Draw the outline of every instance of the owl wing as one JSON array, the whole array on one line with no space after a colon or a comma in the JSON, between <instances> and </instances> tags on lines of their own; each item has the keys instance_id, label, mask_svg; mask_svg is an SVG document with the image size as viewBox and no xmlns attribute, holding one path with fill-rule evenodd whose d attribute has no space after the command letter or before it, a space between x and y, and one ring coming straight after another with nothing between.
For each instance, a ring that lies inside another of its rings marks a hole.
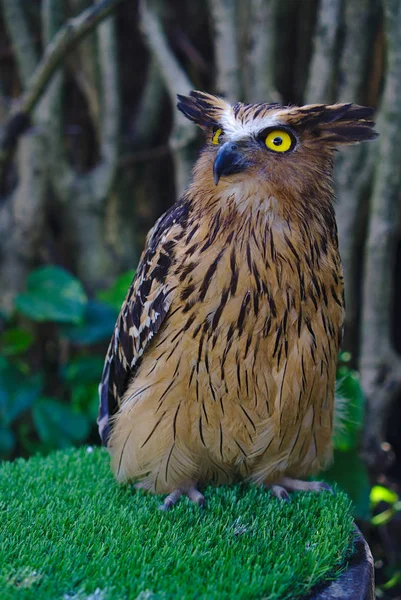
<instances>
[{"instance_id":1,"label":"owl wing","mask_svg":"<svg viewBox=\"0 0 401 600\"><path fill-rule=\"evenodd\" d=\"M147 237L145 248L140 260L136 275L130 287L118 317L106 357L99 389L100 402L98 420L99 433L103 444L107 445L110 432L110 417L118 411L121 400L151 340L157 333L166 317L175 294L176 286L171 274L171 268L175 262L175 244L184 236L189 209L184 200L175 205L157 221Z\"/></svg>"}]
</instances>

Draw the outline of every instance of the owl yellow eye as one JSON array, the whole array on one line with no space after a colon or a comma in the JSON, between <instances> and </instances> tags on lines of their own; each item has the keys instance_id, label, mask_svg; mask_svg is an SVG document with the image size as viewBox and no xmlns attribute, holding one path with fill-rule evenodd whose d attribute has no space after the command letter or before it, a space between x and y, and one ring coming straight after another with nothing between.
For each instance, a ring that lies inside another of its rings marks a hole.
<instances>
[{"instance_id":1,"label":"owl yellow eye","mask_svg":"<svg viewBox=\"0 0 401 600\"><path fill-rule=\"evenodd\" d=\"M212 144L218 145L220 143L219 139L223 132L221 128L219 128L214 132L212 140Z\"/></svg>"},{"instance_id":2,"label":"owl yellow eye","mask_svg":"<svg viewBox=\"0 0 401 600\"><path fill-rule=\"evenodd\" d=\"M270 131L265 139L265 144L267 148L273 151L282 153L287 151L293 146L293 141L290 135L286 131L277 129Z\"/></svg>"}]
</instances>

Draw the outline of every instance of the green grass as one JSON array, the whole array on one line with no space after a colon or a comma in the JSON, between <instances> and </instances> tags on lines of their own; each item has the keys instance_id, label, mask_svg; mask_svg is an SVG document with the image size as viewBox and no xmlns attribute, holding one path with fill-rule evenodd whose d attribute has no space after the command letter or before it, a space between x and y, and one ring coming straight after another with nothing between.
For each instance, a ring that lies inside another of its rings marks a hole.
<instances>
[{"instance_id":1,"label":"green grass","mask_svg":"<svg viewBox=\"0 0 401 600\"><path fill-rule=\"evenodd\" d=\"M244 599L294 600L303 596L316 584L337 574L352 550L352 520L350 502L344 494L294 494L290 503L280 502L261 489L241 486L206 489L207 508L203 510L183 500L168 513L157 510L162 498L118 486L110 473L107 452L82 448L53 453L45 458L39 456L0 466L0 596L2 600L85 600Z\"/></svg>"}]
</instances>

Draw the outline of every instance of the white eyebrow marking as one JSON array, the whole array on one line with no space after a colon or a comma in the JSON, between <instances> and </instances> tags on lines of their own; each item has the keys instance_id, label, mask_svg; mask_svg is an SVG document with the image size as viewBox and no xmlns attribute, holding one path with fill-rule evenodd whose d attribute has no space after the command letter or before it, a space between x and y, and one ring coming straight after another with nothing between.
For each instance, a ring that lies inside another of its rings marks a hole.
<instances>
[{"instance_id":1,"label":"white eyebrow marking","mask_svg":"<svg viewBox=\"0 0 401 600\"><path fill-rule=\"evenodd\" d=\"M232 108L231 107L222 114L220 121L224 134L233 140L238 140L242 138L258 134L261 130L280 124L276 114L267 115L262 118L255 119L245 123L235 118Z\"/></svg>"}]
</instances>

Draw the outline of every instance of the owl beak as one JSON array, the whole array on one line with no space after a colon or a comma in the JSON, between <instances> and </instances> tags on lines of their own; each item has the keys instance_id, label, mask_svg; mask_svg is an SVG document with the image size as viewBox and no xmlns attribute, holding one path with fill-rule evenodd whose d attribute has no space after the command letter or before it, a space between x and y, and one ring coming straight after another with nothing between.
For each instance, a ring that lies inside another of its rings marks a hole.
<instances>
[{"instance_id":1,"label":"owl beak","mask_svg":"<svg viewBox=\"0 0 401 600\"><path fill-rule=\"evenodd\" d=\"M249 164L239 149L239 147L236 143L230 142L226 142L218 151L214 162L213 169L214 182L217 185L221 177L229 175L243 171Z\"/></svg>"}]
</instances>

